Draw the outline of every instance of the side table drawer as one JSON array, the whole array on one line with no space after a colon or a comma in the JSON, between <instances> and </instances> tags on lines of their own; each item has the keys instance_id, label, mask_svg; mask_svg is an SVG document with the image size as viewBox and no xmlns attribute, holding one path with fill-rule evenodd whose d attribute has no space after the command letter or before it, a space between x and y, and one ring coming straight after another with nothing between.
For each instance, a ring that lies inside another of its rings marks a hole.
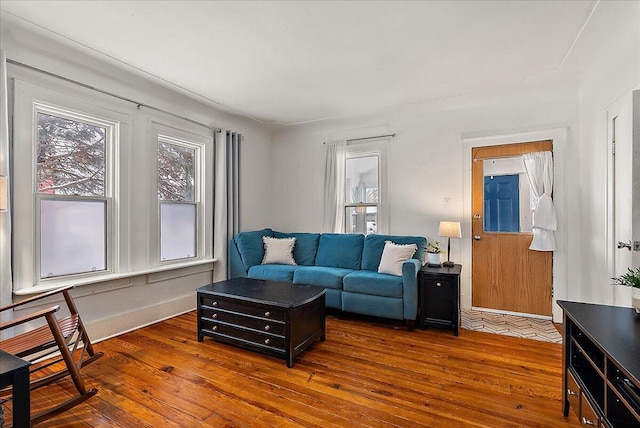
<instances>
[{"instance_id":1,"label":"side table drawer","mask_svg":"<svg viewBox=\"0 0 640 428\"><path fill-rule=\"evenodd\" d=\"M284 352L285 348L285 338L282 336L273 335L245 329L241 327L202 319L202 325L203 331L210 336L221 336L232 342L248 342L259 347L266 347Z\"/></svg>"},{"instance_id":2,"label":"side table drawer","mask_svg":"<svg viewBox=\"0 0 640 428\"><path fill-rule=\"evenodd\" d=\"M250 316L240 313L219 309L209 309L209 307L202 307L202 318L206 321L216 321L241 326L262 332L266 332L284 336L285 332L285 324L281 321L258 317Z\"/></svg>"},{"instance_id":3,"label":"side table drawer","mask_svg":"<svg viewBox=\"0 0 640 428\"><path fill-rule=\"evenodd\" d=\"M283 311L273 310L273 308L268 307L257 304L253 305L249 305L245 303L223 298L204 296L203 295L202 300L203 309L223 309L228 311L242 313L258 317L272 319L284 322L285 320L285 312Z\"/></svg>"}]
</instances>

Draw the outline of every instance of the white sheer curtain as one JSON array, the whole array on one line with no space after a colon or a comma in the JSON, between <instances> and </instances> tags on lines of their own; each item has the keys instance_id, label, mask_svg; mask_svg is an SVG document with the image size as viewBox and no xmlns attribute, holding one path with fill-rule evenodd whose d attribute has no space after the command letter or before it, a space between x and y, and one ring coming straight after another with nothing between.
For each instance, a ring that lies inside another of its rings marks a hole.
<instances>
[{"instance_id":1,"label":"white sheer curtain","mask_svg":"<svg viewBox=\"0 0 640 428\"><path fill-rule=\"evenodd\" d=\"M11 244L11 199L9 196L8 201L8 208L7 212L0 212L0 300L4 306L12 302ZM8 118L8 81L5 52L0 49L0 175L9 177L8 188L11 189L11 181L9 167L9 141ZM4 311L1 316L4 317L10 317L10 311ZM7 321L3 317L0 321Z\"/></svg>"},{"instance_id":2,"label":"white sheer curtain","mask_svg":"<svg viewBox=\"0 0 640 428\"><path fill-rule=\"evenodd\" d=\"M539 251L552 251L556 250L555 237L555 231L557 228L557 222L555 208L551 197L553 186L553 157L550 151L523 154L523 159L525 167L532 189L537 199L537 203L533 216L533 239L529 249Z\"/></svg>"},{"instance_id":3,"label":"white sheer curtain","mask_svg":"<svg viewBox=\"0 0 640 428\"><path fill-rule=\"evenodd\" d=\"M324 219L323 232L344 232L344 206L346 150L346 140L341 140L327 143L326 162L324 184Z\"/></svg>"}]
</instances>

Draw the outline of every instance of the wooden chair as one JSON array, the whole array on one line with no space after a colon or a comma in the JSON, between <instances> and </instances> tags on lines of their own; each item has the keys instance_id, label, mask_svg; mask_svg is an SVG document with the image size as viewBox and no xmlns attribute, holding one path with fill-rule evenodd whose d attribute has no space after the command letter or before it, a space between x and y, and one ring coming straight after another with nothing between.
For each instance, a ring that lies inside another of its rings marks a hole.
<instances>
[{"instance_id":1,"label":"wooden chair","mask_svg":"<svg viewBox=\"0 0 640 428\"><path fill-rule=\"evenodd\" d=\"M71 398L31 416L31 423L35 424L59 414L83 402L97 393L95 388L87 389L80 373L81 368L103 356L102 352L95 352L70 293L72 286L40 294L1 308L0 312L11 310L29 305L38 300L59 294L63 297L70 315L58 319L55 314L60 309L60 305L51 306L0 324L0 331L44 318L47 324L26 331L8 339L0 341L0 349L33 363L31 367L30 391L50 384L69 375L76 390ZM3 391L4 395L8 395L11 391Z\"/></svg>"}]
</instances>

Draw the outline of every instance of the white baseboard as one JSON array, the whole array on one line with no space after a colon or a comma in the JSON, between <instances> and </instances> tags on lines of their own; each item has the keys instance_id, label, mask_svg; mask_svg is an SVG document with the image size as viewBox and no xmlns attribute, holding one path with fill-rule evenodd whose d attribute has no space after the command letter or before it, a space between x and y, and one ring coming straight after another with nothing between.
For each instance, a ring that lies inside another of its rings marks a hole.
<instances>
[{"instance_id":1,"label":"white baseboard","mask_svg":"<svg viewBox=\"0 0 640 428\"><path fill-rule=\"evenodd\" d=\"M155 305L123 313L116 314L112 317L101 319L86 325L87 330L93 343L99 342L173 317L194 310L195 308L195 295L191 294Z\"/></svg>"}]
</instances>

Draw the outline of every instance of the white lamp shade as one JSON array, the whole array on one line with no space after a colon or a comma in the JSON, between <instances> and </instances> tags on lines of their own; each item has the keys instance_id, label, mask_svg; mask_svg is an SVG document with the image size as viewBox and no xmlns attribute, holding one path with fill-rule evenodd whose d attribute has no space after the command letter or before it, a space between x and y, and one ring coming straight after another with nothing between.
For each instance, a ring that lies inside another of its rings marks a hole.
<instances>
[{"instance_id":1,"label":"white lamp shade","mask_svg":"<svg viewBox=\"0 0 640 428\"><path fill-rule=\"evenodd\" d=\"M461 231L461 227L460 222L441 221L439 225L439 236L453 238L462 238Z\"/></svg>"}]
</instances>

